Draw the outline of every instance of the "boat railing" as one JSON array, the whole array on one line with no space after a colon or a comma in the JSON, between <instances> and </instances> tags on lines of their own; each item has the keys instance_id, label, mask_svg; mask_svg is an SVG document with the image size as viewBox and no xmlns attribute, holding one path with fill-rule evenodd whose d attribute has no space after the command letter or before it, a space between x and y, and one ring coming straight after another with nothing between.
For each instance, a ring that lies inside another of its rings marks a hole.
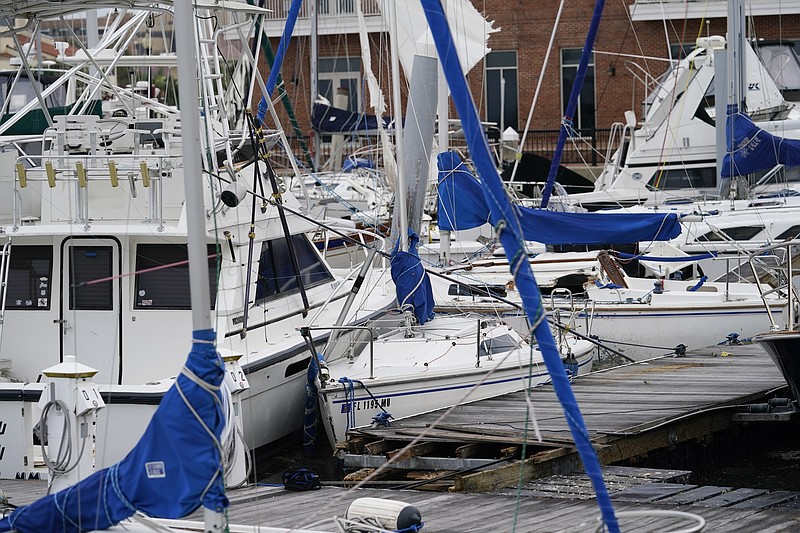
<instances>
[{"instance_id":1,"label":"boat railing","mask_svg":"<svg viewBox=\"0 0 800 533\"><path fill-rule=\"evenodd\" d=\"M0 346L2 346L2 340L4 328L4 322L6 307L8 288L8 278L10 270L11 239L8 238L0 250Z\"/></svg>"},{"instance_id":2,"label":"boat railing","mask_svg":"<svg viewBox=\"0 0 800 533\"><path fill-rule=\"evenodd\" d=\"M46 183L51 190L63 184L73 188L73 209L76 221L87 222L91 219L89 187L92 182L103 182L115 189L127 180L131 199L137 198L139 185L148 192L149 220L158 223L161 229L165 224L162 180L171 178L174 156L139 153L90 154L84 153L60 153L62 154L32 155L21 156L16 159L14 171L15 175L14 190L15 197L19 197L32 182ZM23 217L15 202L13 210L13 224L16 229L23 223ZM35 163L33 167L27 167L31 163Z\"/></svg>"},{"instance_id":3,"label":"boat railing","mask_svg":"<svg viewBox=\"0 0 800 533\"><path fill-rule=\"evenodd\" d=\"M783 329L794 330L796 325L797 313L797 296L793 279L800 271L795 263L800 257L800 240L792 240L762 248L750 256L748 261L770 321L772 331L778 331ZM786 298L786 304L785 324L779 324L769 302L773 303L776 297ZM765 273L771 277L771 283L766 286L758 280L764 279Z\"/></svg>"}]
</instances>

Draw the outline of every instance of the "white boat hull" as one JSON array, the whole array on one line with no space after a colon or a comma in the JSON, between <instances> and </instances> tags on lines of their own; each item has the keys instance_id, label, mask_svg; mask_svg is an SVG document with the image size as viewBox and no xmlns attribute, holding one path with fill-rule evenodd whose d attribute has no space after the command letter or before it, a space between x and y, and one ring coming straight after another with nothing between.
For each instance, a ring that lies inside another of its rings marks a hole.
<instances>
[{"instance_id":1,"label":"white boat hull","mask_svg":"<svg viewBox=\"0 0 800 533\"><path fill-rule=\"evenodd\" d=\"M388 412L392 421L456 405L493 397L549 382L550 377L539 351L535 350L532 357L533 364L529 364L530 349L521 349L506 358L498 357L494 360L485 360L476 368L473 360L457 369L450 367L438 371L432 370L428 373L418 368L409 368L407 375L384 373L377 369L374 378L362 375L354 367L348 375L353 384L351 392L348 381L340 382L338 378L328 380L320 390L320 401L323 422L327 436L332 443L344 441L348 430L373 425L375 417ZM577 360L579 375L591 371L594 351L588 342L580 341L573 345L573 352ZM331 366L331 375L342 368Z\"/></svg>"}]
</instances>

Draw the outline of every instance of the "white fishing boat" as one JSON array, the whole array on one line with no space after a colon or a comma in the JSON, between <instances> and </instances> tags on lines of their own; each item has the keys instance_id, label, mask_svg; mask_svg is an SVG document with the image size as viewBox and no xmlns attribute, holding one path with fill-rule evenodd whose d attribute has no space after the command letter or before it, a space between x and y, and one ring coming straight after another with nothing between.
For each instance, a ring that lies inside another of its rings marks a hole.
<instances>
[{"instance_id":1,"label":"white fishing boat","mask_svg":"<svg viewBox=\"0 0 800 533\"><path fill-rule=\"evenodd\" d=\"M273 441L302 428L306 371L311 355L297 328L322 324L355 324L394 302L393 289L379 280L380 270L364 269L368 291L352 292L359 268L339 272L328 266L306 235L318 226L304 214L300 203L285 191L284 178L274 175L267 161L238 157L237 147L254 142L267 151L288 145L281 130L272 130L260 139L230 128L219 71L218 41L240 32L246 42L253 9L245 3L235 2L213 19L230 30L215 32L212 19L196 19L202 52L202 134L197 141L186 137L185 118L166 106L159 106L145 122L131 115L102 118L84 115L57 116L40 141L41 155L2 152L0 234L2 294L0 298L0 357L4 360L0 407L10 413L35 413L41 371L75 355L78 361L97 370L95 381L111 408L101 412L115 430L98 435L98 466L109 465L123 457L140 436L159 401L179 371L190 341L184 333L191 323L186 245L188 224L183 187L185 179L204 179L208 209L204 220L212 295L211 302L219 351L242 372L236 379L246 399L242 407L244 440L253 448ZM99 47L127 39L146 26L146 16L111 13L109 27ZM17 453L1 456L3 475L34 475L41 467L24 459L33 445L33 434L25 431ZM204 166L197 175L187 175L182 149L186 142L200 142ZM118 91L108 80L112 60L85 89L83 99ZM72 70L93 66L91 56L105 56L98 48ZM245 43L240 59L254 61Z\"/></svg>"}]
</instances>

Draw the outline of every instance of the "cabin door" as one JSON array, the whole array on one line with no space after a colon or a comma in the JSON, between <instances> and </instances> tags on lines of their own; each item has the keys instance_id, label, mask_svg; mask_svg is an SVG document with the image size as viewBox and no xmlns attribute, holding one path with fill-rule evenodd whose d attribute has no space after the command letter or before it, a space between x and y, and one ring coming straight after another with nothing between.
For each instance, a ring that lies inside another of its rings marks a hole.
<instances>
[{"instance_id":1,"label":"cabin door","mask_svg":"<svg viewBox=\"0 0 800 533\"><path fill-rule=\"evenodd\" d=\"M120 281L118 277L120 270L120 243L113 237L88 239L74 238L64 240L61 247L61 315L60 320L62 335L61 356L76 355L78 362L99 370L94 380L99 383L119 383L121 374L121 324Z\"/></svg>"}]
</instances>

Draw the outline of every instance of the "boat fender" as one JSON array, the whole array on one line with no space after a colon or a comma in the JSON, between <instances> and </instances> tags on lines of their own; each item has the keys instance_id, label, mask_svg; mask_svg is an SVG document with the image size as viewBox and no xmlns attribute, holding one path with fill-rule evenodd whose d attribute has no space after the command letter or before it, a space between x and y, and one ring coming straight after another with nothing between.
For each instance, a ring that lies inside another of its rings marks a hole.
<instances>
[{"instance_id":1,"label":"boat fender","mask_svg":"<svg viewBox=\"0 0 800 533\"><path fill-rule=\"evenodd\" d=\"M417 531L423 527L421 515L417 508L404 502L379 498L365 497L354 500L347 509L346 516L347 520L373 519L383 528L395 531Z\"/></svg>"}]
</instances>

